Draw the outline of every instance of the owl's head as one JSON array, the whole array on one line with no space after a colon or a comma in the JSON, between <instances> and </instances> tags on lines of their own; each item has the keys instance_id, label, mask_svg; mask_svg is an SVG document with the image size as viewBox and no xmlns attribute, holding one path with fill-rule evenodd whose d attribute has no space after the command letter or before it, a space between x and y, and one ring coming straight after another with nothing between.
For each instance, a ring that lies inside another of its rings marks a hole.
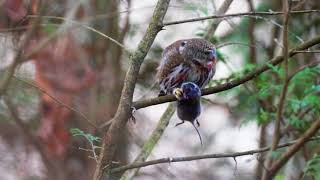
<instances>
[{"instance_id":1,"label":"owl's head","mask_svg":"<svg viewBox=\"0 0 320 180\"><path fill-rule=\"evenodd\" d=\"M179 53L184 59L186 61L191 61L196 64L200 65L207 68L211 68L216 64L217 58L216 50L215 46L211 43L203 39L197 38L193 38L195 39L187 39L176 41L178 48L177 48Z\"/></svg>"}]
</instances>

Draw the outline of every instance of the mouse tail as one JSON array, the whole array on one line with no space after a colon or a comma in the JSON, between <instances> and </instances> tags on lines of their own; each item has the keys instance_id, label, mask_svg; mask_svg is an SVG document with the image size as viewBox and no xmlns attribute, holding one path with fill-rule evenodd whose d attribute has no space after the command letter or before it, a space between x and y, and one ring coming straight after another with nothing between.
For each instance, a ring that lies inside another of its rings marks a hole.
<instances>
[{"instance_id":1,"label":"mouse tail","mask_svg":"<svg viewBox=\"0 0 320 180\"><path fill-rule=\"evenodd\" d=\"M196 131L198 135L200 140L201 146L203 146L202 138L200 133L198 129L192 121L191 123L192 125Z\"/></svg>"}]
</instances>

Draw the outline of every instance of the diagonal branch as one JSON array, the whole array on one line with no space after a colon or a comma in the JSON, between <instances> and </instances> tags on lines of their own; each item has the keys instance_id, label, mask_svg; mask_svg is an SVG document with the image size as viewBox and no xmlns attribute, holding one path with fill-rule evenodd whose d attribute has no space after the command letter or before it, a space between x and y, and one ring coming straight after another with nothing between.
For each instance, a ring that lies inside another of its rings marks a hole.
<instances>
[{"instance_id":1,"label":"diagonal branch","mask_svg":"<svg viewBox=\"0 0 320 180\"><path fill-rule=\"evenodd\" d=\"M262 153L270 150L270 147L266 147L262 148L253 150L239 152L231 153L223 153L213 154L199 155L193 156L181 157L169 158L171 157L165 158L157 159L144 162L136 163L131 164L112 169L111 168L111 173L114 173L124 171L131 169L144 167L157 164L169 163L174 162L178 162L191 161L205 159L229 158L234 158L239 156L254 155L252 154ZM286 143L281 144L276 147L278 148L282 148L293 145L293 144L297 144L302 140L300 139L298 140L297 140ZM307 139L306 138L304 142L319 140L320 138L320 137L316 136L318 137ZM318 120L318 124L320 124L320 120Z\"/></svg>"},{"instance_id":2,"label":"diagonal branch","mask_svg":"<svg viewBox=\"0 0 320 180\"><path fill-rule=\"evenodd\" d=\"M208 29L204 35L204 39L209 39L210 37L210 36L214 35L215 32L218 26L223 19L218 19L218 20L211 23L210 24ZM225 14L225 13L229 8L229 7L233 1L234 0L225 0L219 9L217 10L216 15L220 15Z\"/></svg>"},{"instance_id":3,"label":"diagonal branch","mask_svg":"<svg viewBox=\"0 0 320 180\"><path fill-rule=\"evenodd\" d=\"M207 95L212 94L231 89L253 79L262 73L270 69L270 64L272 65L276 65L282 62L283 60L283 56L277 56L272 59L266 64L265 64L253 71L247 74L242 77L223 84L208 88L202 90L202 95ZM175 101L177 99L172 95L165 95L167 96L163 96L134 102L133 105L136 109L138 109L154 105ZM291 57L301 52L302 51L320 43L320 34L312 39L301 44L294 48L290 50L288 56Z\"/></svg>"},{"instance_id":4,"label":"diagonal branch","mask_svg":"<svg viewBox=\"0 0 320 180\"><path fill-rule=\"evenodd\" d=\"M288 160L314 135L316 134L316 133L320 128L320 119L319 119L315 121L311 126L296 142L296 143L287 150L271 167L268 172L268 178L271 180L276 174L280 169L282 167L283 167Z\"/></svg>"},{"instance_id":5,"label":"diagonal branch","mask_svg":"<svg viewBox=\"0 0 320 180\"><path fill-rule=\"evenodd\" d=\"M110 167L110 163L111 163L115 153L119 139L121 138L121 133L127 122L129 118L131 113L132 101L135 85L139 74L140 67L154 40L159 31L163 29L161 25L169 5L170 0L159 0L156 6L150 23L147 30L139 44L137 50L130 57L130 65L126 74L119 104L118 108L113 121L108 131L105 135L102 142L102 147L93 177L94 180L98 180L102 178L103 172L103 167Z\"/></svg>"},{"instance_id":6,"label":"diagonal branch","mask_svg":"<svg viewBox=\"0 0 320 180\"><path fill-rule=\"evenodd\" d=\"M28 81L23 79L19 77L14 74L13 75L12 77L19 81L20 81L29 86L36 89L37 90L42 93L45 94L58 104L61 106L66 108L83 118L85 120L86 120L89 125L96 129L98 128L86 115L80 111L76 110L74 107L70 106L67 104L63 102L57 98L50 94L42 88L39 86L38 86L32 82L28 82Z\"/></svg>"}]
</instances>

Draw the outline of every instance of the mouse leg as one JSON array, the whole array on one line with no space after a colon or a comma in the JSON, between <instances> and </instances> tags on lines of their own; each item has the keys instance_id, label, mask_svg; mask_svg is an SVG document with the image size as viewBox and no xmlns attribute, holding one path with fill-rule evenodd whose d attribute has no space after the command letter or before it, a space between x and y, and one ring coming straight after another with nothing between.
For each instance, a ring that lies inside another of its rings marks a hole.
<instances>
[{"instance_id":1,"label":"mouse leg","mask_svg":"<svg viewBox=\"0 0 320 180\"><path fill-rule=\"evenodd\" d=\"M184 123L184 121L181 122L176 124L175 127L180 125Z\"/></svg>"},{"instance_id":2,"label":"mouse leg","mask_svg":"<svg viewBox=\"0 0 320 180\"><path fill-rule=\"evenodd\" d=\"M198 119L196 119L196 123L198 127L200 127L200 123L199 123Z\"/></svg>"}]
</instances>

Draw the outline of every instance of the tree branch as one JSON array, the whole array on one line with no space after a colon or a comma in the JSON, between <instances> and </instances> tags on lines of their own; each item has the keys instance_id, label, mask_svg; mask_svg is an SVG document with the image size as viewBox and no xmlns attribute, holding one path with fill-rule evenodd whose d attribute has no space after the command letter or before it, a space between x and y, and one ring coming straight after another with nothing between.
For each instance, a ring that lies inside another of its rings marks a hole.
<instances>
[{"instance_id":1,"label":"tree branch","mask_svg":"<svg viewBox=\"0 0 320 180\"><path fill-rule=\"evenodd\" d=\"M136 163L131 164L112 169L111 168L111 173L114 173L124 171L135 168L139 168L157 164L169 163L174 162L178 162L191 161L205 159L229 158L233 158L241 156L251 155L259 153L262 153L270 150L270 147L266 147L262 148L253 150L239 152L231 153L224 153L212 154L200 155L183 157L167 158L156 159L154 160L144 162ZM281 144L277 146L278 149L293 145L293 144L298 143L301 139L297 140L286 143ZM320 137L316 137L314 138L308 139L304 142L319 140L320 138ZM318 119L319 123L320 125L320 119L319 121Z\"/></svg>"},{"instance_id":2,"label":"tree branch","mask_svg":"<svg viewBox=\"0 0 320 180\"><path fill-rule=\"evenodd\" d=\"M270 64L272 65L276 65L282 62L283 60L283 56L278 56L273 58L267 62L269 63L263 65L255 70L247 74L242 77L223 84L215 86L215 87L206 88L202 90L202 95L207 95L212 94L231 89L253 79L262 73L270 69ZM137 109L138 109L154 105L175 101L177 99L172 95L167 95L165 96L164 96L138 101L133 102L133 106ZM289 51L289 57L291 57L315 45L320 43L320 35L319 35L314 38L301 44L294 48Z\"/></svg>"},{"instance_id":3,"label":"tree branch","mask_svg":"<svg viewBox=\"0 0 320 180\"><path fill-rule=\"evenodd\" d=\"M23 50L24 48L29 41L32 37L35 32L36 32L37 28L41 21L41 17L44 8L41 8L40 14L35 20L32 24L31 28L25 33L25 37L24 37L19 45L18 49L15 55L14 56L13 61L8 68L8 69L3 78L0 85L0 97L5 93L11 81L13 75L15 71L18 66L22 61L23 57L22 58ZM39 0L38 5L40 5L40 1Z\"/></svg>"},{"instance_id":4,"label":"tree branch","mask_svg":"<svg viewBox=\"0 0 320 180\"><path fill-rule=\"evenodd\" d=\"M98 129L98 128L86 115L81 112L77 110L73 107L63 102L57 98L50 94L42 88L33 83L23 79L13 74L13 76L12 77L19 81L20 81L31 87L35 88L36 89L42 93L45 94L58 104L61 106L66 108L83 118L85 120L86 120L89 125L96 129Z\"/></svg>"},{"instance_id":5,"label":"tree branch","mask_svg":"<svg viewBox=\"0 0 320 180\"><path fill-rule=\"evenodd\" d=\"M161 24L168 8L170 0L159 0L156 6L150 23L147 30L139 44L137 50L130 57L130 65L126 74L119 104L118 108L113 121L108 131L103 138L102 144L102 148L100 153L98 162L93 177L94 180L98 180L102 178L103 172L103 168L106 167L109 169L117 147L118 141L121 137L121 133L129 118L131 113L132 101L135 86L141 65L155 38L157 34L162 28Z\"/></svg>"},{"instance_id":6,"label":"tree branch","mask_svg":"<svg viewBox=\"0 0 320 180\"><path fill-rule=\"evenodd\" d=\"M205 39L209 39L210 37L210 36L214 35L215 31L220 23L223 19L218 19L218 20L211 23L210 24L208 29L204 35L203 38ZM216 15L218 15L225 14L225 13L229 8L229 7L233 1L234 0L225 0L219 9L217 10Z\"/></svg>"},{"instance_id":7,"label":"tree branch","mask_svg":"<svg viewBox=\"0 0 320 180\"><path fill-rule=\"evenodd\" d=\"M163 23L163 26L167 26L180 24L193 22L202 21L210 19L230 18L234 17L245 16L270 16L281 15L284 13L282 12L247 12L245 13L238 13L222 15L215 15L203 17L197 18L193 18L184 20L168 22ZM301 10L299 11L291 11L290 14L297 14L314 13L320 13L320 10Z\"/></svg>"},{"instance_id":8,"label":"tree branch","mask_svg":"<svg viewBox=\"0 0 320 180\"><path fill-rule=\"evenodd\" d=\"M309 140L312 136L316 134L316 133L320 128L320 119L317 119L312 125L294 144L294 145L289 148L271 167L268 172L268 178L271 180L285 163Z\"/></svg>"},{"instance_id":9,"label":"tree branch","mask_svg":"<svg viewBox=\"0 0 320 180\"><path fill-rule=\"evenodd\" d=\"M283 31L282 48L282 52L283 56L285 73L283 82L284 82L280 97L276 115L276 120L273 135L272 144L270 152L268 157L266 161L266 167L269 168L272 164L272 153L276 148L279 142L281 137L280 131L281 125L282 120L283 122L283 117L285 101L289 83L288 79L289 75L288 68L288 24L289 20L290 6L288 0L283 0L283 13L284 11L283 18ZM267 180L269 177L268 170L266 169L263 174L262 180Z\"/></svg>"}]
</instances>

